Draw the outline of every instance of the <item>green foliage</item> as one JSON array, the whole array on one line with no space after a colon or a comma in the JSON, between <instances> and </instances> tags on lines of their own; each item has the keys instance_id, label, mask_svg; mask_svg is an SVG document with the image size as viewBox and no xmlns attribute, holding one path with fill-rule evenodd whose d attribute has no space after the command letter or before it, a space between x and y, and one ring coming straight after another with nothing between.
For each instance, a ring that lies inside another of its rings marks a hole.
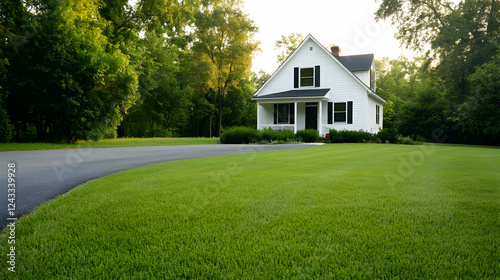
<instances>
[{"instance_id":1,"label":"green foliage","mask_svg":"<svg viewBox=\"0 0 500 280\"><path fill-rule=\"evenodd\" d=\"M394 127L390 128L387 128L385 127L377 133L376 138L381 139L379 140L383 143L388 143L386 142L393 143L397 143L398 139L398 132Z\"/></svg>"},{"instance_id":2,"label":"green foliage","mask_svg":"<svg viewBox=\"0 0 500 280\"><path fill-rule=\"evenodd\" d=\"M395 125L395 109L394 111L395 106L393 102L391 100L387 100L383 107L383 127L388 129L392 129Z\"/></svg>"},{"instance_id":3,"label":"green foliage","mask_svg":"<svg viewBox=\"0 0 500 280\"><path fill-rule=\"evenodd\" d=\"M141 60L142 73L139 77L139 90L141 94L141 99L136 106L133 107L130 114L126 117L120 129L124 136L129 137L161 137L170 136L182 126L186 124L191 112L192 105L191 101L193 92L188 86L182 86L177 77L181 71L178 66L178 60L179 53L176 46L170 46L162 34L152 31L146 33L144 37L138 44L144 51Z\"/></svg>"},{"instance_id":4,"label":"green foliage","mask_svg":"<svg viewBox=\"0 0 500 280\"><path fill-rule=\"evenodd\" d=\"M411 137L405 136L400 136L402 135L398 136L397 143L402 144L411 145L415 145L416 143Z\"/></svg>"},{"instance_id":5,"label":"green foliage","mask_svg":"<svg viewBox=\"0 0 500 280\"><path fill-rule=\"evenodd\" d=\"M295 50L300 44L302 41L304 37L301 33L292 33L288 35L282 35L281 39L276 41L275 45L274 50L279 52L278 56L277 57L277 62L278 64L282 64Z\"/></svg>"},{"instance_id":6,"label":"green foliage","mask_svg":"<svg viewBox=\"0 0 500 280\"><path fill-rule=\"evenodd\" d=\"M96 14L98 7L91 1L48 1L45 5L33 7L30 29L26 30L26 40L20 45L9 45L5 47L12 51L9 58L7 90L9 94L6 100L6 107L10 113L13 123L25 130L30 126L36 127L37 140L59 140L74 141L78 139L101 139L109 128L115 129L128 109L138 99L137 86L137 72L130 66L128 57L117 48L110 45L102 30L105 25Z\"/></svg>"},{"instance_id":7,"label":"green foliage","mask_svg":"<svg viewBox=\"0 0 500 280\"><path fill-rule=\"evenodd\" d=\"M211 92L215 93L215 99L213 99L213 104L218 103L218 114L217 135L221 134L223 118L224 100L228 90L232 86L237 87L240 79L248 77L254 52L257 50L258 43L254 42L253 38L258 29L250 19L241 10L241 2L229 0L223 0L219 1L215 1L210 5L194 13L194 18L195 30L194 35L196 39L193 44L192 50L194 51L196 59L207 62L205 70L208 72L203 76L207 76L208 80L203 82L207 85L207 92Z\"/></svg>"},{"instance_id":8,"label":"green foliage","mask_svg":"<svg viewBox=\"0 0 500 280\"><path fill-rule=\"evenodd\" d=\"M276 142L285 143L296 140L296 136L293 131L289 130L276 131L270 128L266 128L259 131L259 140L264 141L276 143Z\"/></svg>"},{"instance_id":9,"label":"green foliage","mask_svg":"<svg viewBox=\"0 0 500 280\"><path fill-rule=\"evenodd\" d=\"M319 133L317 130L313 129L307 129L305 130L301 130L297 131L296 136L295 134L296 139L305 143L316 143L319 137Z\"/></svg>"},{"instance_id":10,"label":"green foliage","mask_svg":"<svg viewBox=\"0 0 500 280\"><path fill-rule=\"evenodd\" d=\"M443 114L444 114L445 105L444 100L440 97L440 93L433 89L426 89L417 96L416 100L409 102L403 106L397 122L397 130L404 135L421 135L432 140L433 132L439 129L445 131L447 130L446 121Z\"/></svg>"},{"instance_id":11,"label":"green foliage","mask_svg":"<svg viewBox=\"0 0 500 280\"><path fill-rule=\"evenodd\" d=\"M0 142L8 142L11 140L13 127L10 123L6 110L2 108L1 103L0 104Z\"/></svg>"},{"instance_id":12,"label":"green foliage","mask_svg":"<svg viewBox=\"0 0 500 280\"><path fill-rule=\"evenodd\" d=\"M330 129L329 133L330 135L330 141L333 143L363 143L368 142L374 140L374 138L373 134L361 130L357 131L344 130L338 131L334 129Z\"/></svg>"},{"instance_id":13,"label":"green foliage","mask_svg":"<svg viewBox=\"0 0 500 280\"><path fill-rule=\"evenodd\" d=\"M256 142L259 137L259 132L257 129L246 127L235 127L228 129L223 132L220 138L220 142L223 144L246 144Z\"/></svg>"},{"instance_id":14,"label":"green foliage","mask_svg":"<svg viewBox=\"0 0 500 280\"><path fill-rule=\"evenodd\" d=\"M429 131L440 129L446 133L446 141L459 142L498 144L498 137L484 130L496 130L497 109L487 110L478 109L482 94L477 94L479 76L487 72L485 71L473 77L477 67L492 62L500 47L500 6L497 1L473 1L469 0L457 1L440 0L430 1L382 0L376 15L378 19L391 19L398 29L396 36L404 46L423 51L422 46L432 46L419 62L420 66L412 71L405 71L399 63L386 60L377 64L379 78L377 82L377 93L386 99L395 102L395 121L399 131L407 135L420 134L429 138ZM422 102L421 95L432 95L432 91L438 98L439 102ZM421 120L417 120L418 106L425 106ZM463 122L462 130L457 129L460 123L454 123L450 120ZM498 104L494 99L483 103ZM438 114L446 117L440 123ZM489 123L477 120L489 120Z\"/></svg>"},{"instance_id":15,"label":"green foliage","mask_svg":"<svg viewBox=\"0 0 500 280\"><path fill-rule=\"evenodd\" d=\"M471 94L465 103L460 107L459 118L465 130L474 132L481 135L491 138L491 144L500 144L500 58L500 54L495 61L483 65L477 69L475 73L470 76L469 79L472 85L472 89Z\"/></svg>"},{"instance_id":16,"label":"green foliage","mask_svg":"<svg viewBox=\"0 0 500 280\"><path fill-rule=\"evenodd\" d=\"M238 126L257 127L257 107L255 101L251 100L256 90L252 82L248 79L241 79L238 84L238 86L229 88L224 101L223 122L227 127Z\"/></svg>"}]
</instances>

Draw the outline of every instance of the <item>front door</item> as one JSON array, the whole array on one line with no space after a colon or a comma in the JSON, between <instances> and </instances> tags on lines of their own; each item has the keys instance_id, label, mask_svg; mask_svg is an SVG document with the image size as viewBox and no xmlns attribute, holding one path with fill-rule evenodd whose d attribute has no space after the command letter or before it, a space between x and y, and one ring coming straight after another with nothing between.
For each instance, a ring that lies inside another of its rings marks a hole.
<instances>
[{"instance_id":1,"label":"front door","mask_svg":"<svg viewBox=\"0 0 500 280\"><path fill-rule=\"evenodd\" d=\"M317 131L317 119L318 115L317 110L317 106L312 106L310 107L306 107L306 115L305 128L308 129L316 129Z\"/></svg>"}]
</instances>

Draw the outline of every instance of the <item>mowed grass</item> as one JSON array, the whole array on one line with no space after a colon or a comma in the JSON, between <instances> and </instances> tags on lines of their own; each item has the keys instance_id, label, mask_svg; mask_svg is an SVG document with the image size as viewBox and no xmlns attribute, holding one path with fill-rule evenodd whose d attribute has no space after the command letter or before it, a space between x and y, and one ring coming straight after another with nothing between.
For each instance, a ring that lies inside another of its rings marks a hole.
<instances>
[{"instance_id":1,"label":"mowed grass","mask_svg":"<svg viewBox=\"0 0 500 280\"><path fill-rule=\"evenodd\" d=\"M500 148L428 144L421 146L361 144L333 144L305 149L231 155L158 164L111 175L88 183L40 207L19 221L16 227L16 273L7 272L6 254L2 253L0 267L3 278L38 279L342 279L350 278L381 279L499 279L500 272ZM8 252L6 230L0 238L1 252Z\"/></svg>"},{"instance_id":2,"label":"mowed grass","mask_svg":"<svg viewBox=\"0 0 500 280\"><path fill-rule=\"evenodd\" d=\"M121 147L148 146L162 146L185 145L196 145L219 144L220 142L219 138L119 138L117 139L106 139L98 141L79 141L73 144L40 143L0 143L0 151L12 151L37 150L71 149L78 148L98 148Z\"/></svg>"}]
</instances>

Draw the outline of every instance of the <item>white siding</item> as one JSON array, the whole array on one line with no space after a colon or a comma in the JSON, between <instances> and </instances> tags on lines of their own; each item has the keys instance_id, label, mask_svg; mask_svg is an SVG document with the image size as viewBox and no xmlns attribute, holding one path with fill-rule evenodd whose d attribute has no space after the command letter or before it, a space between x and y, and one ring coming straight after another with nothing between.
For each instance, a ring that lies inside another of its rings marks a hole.
<instances>
[{"instance_id":1,"label":"white siding","mask_svg":"<svg viewBox=\"0 0 500 280\"><path fill-rule=\"evenodd\" d=\"M376 99L371 97L368 99L367 122L368 120L368 131L372 133L376 133L383 128L383 103ZM376 124L376 105L380 106L380 119L379 124Z\"/></svg>"},{"instance_id":2,"label":"white siding","mask_svg":"<svg viewBox=\"0 0 500 280\"><path fill-rule=\"evenodd\" d=\"M257 106L261 106L258 117L260 121L260 126L263 127L267 127L274 124L274 105L272 104L260 104Z\"/></svg>"},{"instance_id":3,"label":"white siding","mask_svg":"<svg viewBox=\"0 0 500 280\"><path fill-rule=\"evenodd\" d=\"M370 87L370 75L369 71L356 71L358 72L353 72L361 81L369 87Z\"/></svg>"}]
</instances>

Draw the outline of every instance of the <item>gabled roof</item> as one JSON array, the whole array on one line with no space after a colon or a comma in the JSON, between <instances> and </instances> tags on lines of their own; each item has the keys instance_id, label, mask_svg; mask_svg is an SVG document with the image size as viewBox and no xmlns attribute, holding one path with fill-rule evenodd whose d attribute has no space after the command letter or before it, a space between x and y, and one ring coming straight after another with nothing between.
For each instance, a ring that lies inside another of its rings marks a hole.
<instances>
[{"instance_id":1,"label":"gabled roof","mask_svg":"<svg viewBox=\"0 0 500 280\"><path fill-rule=\"evenodd\" d=\"M270 94L262 96L258 96L251 99L263 99L284 98L304 98L323 97L330 91L329 87L328 89L312 89L292 90Z\"/></svg>"},{"instance_id":2,"label":"gabled roof","mask_svg":"<svg viewBox=\"0 0 500 280\"><path fill-rule=\"evenodd\" d=\"M346 68L352 72L361 71L366 71L370 70L371 67L374 59L374 54L362 54L364 55L360 55L342 56L336 57Z\"/></svg>"},{"instance_id":3,"label":"gabled roof","mask_svg":"<svg viewBox=\"0 0 500 280\"><path fill-rule=\"evenodd\" d=\"M303 47L308 40L311 40L325 52L347 72L363 87L367 90L368 94L384 102L385 103L386 101L372 90L363 82L355 75L338 59L322 45L310 34L309 34L294 51L279 67L271 76L255 93L252 99L256 98L260 98L258 95L262 88L266 87L269 82L273 80L277 73L281 71L284 67L291 59L295 55L297 54L299 49ZM354 57L353 55L348 57ZM360 66L364 66L364 64ZM370 66L371 68L371 63Z\"/></svg>"}]
</instances>

